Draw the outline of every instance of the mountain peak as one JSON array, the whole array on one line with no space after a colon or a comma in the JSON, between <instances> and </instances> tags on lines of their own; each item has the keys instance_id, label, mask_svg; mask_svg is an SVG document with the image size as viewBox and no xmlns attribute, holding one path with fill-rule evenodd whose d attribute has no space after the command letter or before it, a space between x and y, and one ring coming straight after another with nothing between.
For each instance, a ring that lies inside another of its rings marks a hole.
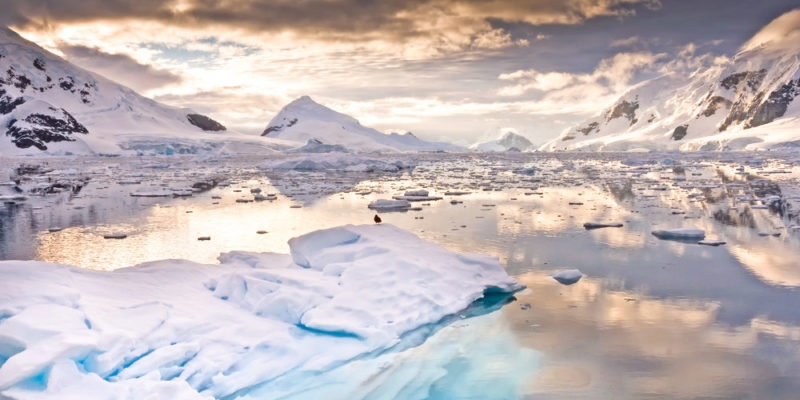
<instances>
[{"instance_id":1,"label":"mountain peak","mask_svg":"<svg viewBox=\"0 0 800 400\"><path fill-rule=\"evenodd\" d=\"M500 134L497 139L485 142L476 143L469 147L473 150L485 152L523 151L532 150L534 147L530 140L511 129L507 129Z\"/></svg>"},{"instance_id":2,"label":"mountain peak","mask_svg":"<svg viewBox=\"0 0 800 400\"><path fill-rule=\"evenodd\" d=\"M316 102L308 96L301 96L282 108L278 114L271 120L261 135L308 144L308 140L318 140L328 145L341 145L349 151L373 151L383 152L406 151L431 151L455 149L455 146L444 143L427 142L418 138L411 134L385 134L374 129L364 126L351 116L338 112Z\"/></svg>"}]
</instances>

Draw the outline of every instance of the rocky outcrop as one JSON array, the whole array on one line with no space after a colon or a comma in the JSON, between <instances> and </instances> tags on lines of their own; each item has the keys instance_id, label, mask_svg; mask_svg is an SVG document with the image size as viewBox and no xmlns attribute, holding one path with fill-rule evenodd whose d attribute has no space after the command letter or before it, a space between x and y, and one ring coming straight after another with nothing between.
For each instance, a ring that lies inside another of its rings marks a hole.
<instances>
[{"instance_id":1,"label":"rocky outcrop","mask_svg":"<svg viewBox=\"0 0 800 400\"><path fill-rule=\"evenodd\" d=\"M225 131L226 127L214 120L204 115L191 113L187 115L187 120L193 125L205 131Z\"/></svg>"},{"instance_id":2,"label":"rocky outcrop","mask_svg":"<svg viewBox=\"0 0 800 400\"><path fill-rule=\"evenodd\" d=\"M731 101L723 97L719 96L712 96L706 101L707 107L701 112L699 116L710 117L716 114L717 111L723 108L728 109L731 107L732 103Z\"/></svg>"},{"instance_id":3,"label":"rocky outcrop","mask_svg":"<svg viewBox=\"0 0 800 400\"><path fill-rule=\"evenodd\" d=\"M782 117L786 112L790 103L800 94L800 78L796 81L791 81L784 85L780 88L770 93L766 100L758 105L752 112L748 121L745 126L748 128L763 125L771 122L778 118Z\"/></svg>"},{"instance_id":4,"label":"rocky outcrop","mask_svg":"<svg viewBox=\"0 0 800 400\"><path fill-rule=\"evenodd\" d=\"M4 89L0 88L0 115L4 115L9 113L13 111L17 107L25 103L25 100L21 97L14 98L8 94Z\"/></svg>"},{"instance_id":5,"label":"rocky outcrop","mask_svg":"<svg viewBox=\"0 0 800 400\"><path fill-rule=\"evenodd\" d=\"M684 124L675 128L671 136L673 140L680 140L684 138L687 135L688 131L688 124Z\"/></svg>"},{"instance_id":6,"label":"rocky outcrop","mask_svg":"<svg viewBox=\"0 0 800 400\"><path fill-rule=\"evenodd\" d=\"M57 109L53 107L47 107L35 112L27 113L20 119L12 118L7 125L6 136L12 137L12 142L19 148L35 147L40 150L47 150L47 143L76 140L71 136L75 133L87 134L88 130L64 109Z\"/></svg>"},{"instance_id":7,"label":"rocky outcrop","mask_svg":"<svg viewBox=\"0 0 800 400\"><path fill-rule=\"evenodd\" d=\"M266 136L274 132L279 132L285 128L291 127L295 125L298 121L298 119L297 118L293 118L284 124L277 124L268 126L262 133L261 136Z\"/></svg>"},{"instance_id":8,"label":"rocky outcrop","mask_svg":"<svg viewBox=\"0 0 800 400\"><path fill-rule=\"evenodd\" d=\"M613 120L617 118L623 117L627 119L630 123L630 125L634 125L638 120L636 117L636 111L639 107L639 104L637 100L631 101L621 100L607 113L606 118L606 122Z\"/></svg>"}]
</instances>

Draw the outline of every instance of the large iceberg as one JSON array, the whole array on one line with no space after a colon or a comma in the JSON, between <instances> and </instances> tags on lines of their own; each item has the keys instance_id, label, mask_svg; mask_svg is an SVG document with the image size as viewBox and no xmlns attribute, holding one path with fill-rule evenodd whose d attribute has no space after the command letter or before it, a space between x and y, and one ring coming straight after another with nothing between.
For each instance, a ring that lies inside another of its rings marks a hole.
<instances>
[{"instance_id":1,"label":"large iceberg","mask_svg":"<svg viewBox=\"0 0 800 400\"><path fill-rule=\"evenodd\" d=\"M495 258L453 253L390 225L346 226L313 232L290 240L291 254L232 252L220 255L220 265L200 264L183 260L158 261L106 273L35 261L0 261L0 397L23 398L204 398L261 398L302 393L307 390L324 393L324 376L335 377L357 362L363 364L417 346L450 322L496 309L523 287L507 274Z\"/></svg>"}]
</instances>

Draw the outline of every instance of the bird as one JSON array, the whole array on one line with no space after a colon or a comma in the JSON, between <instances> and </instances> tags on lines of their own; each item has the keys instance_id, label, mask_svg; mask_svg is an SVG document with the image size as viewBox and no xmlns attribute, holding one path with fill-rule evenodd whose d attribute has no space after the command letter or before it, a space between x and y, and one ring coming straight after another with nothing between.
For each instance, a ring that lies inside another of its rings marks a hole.
<instances>
[{"instance_id":1,"label":"bird","mask_svg":"<svg viewBox=\"0 0 800 400\"><path fill-rule=\"evenodd\" d=\"M373 219L376 224L380 224L382 221L382 219L376 214Z\"/></svg>"}]
</instances>

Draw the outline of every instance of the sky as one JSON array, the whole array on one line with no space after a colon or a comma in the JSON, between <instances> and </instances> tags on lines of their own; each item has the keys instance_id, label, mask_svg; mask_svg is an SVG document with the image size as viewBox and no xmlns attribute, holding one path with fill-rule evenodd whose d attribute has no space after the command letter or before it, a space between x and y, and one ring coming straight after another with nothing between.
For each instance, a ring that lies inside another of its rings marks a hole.
<instances>
[{"instance_id":1,"label":"sky","mask_svg":"<svg viewBox=\"0 0 800 400\"><path fill-rule=\"evenodd\" d=\"M130 87L144 95L170 105L187 107L208 115L234 130L259 135L279 109L301 95L358 119L362 124L386 132L410 131L421 138L467 145L513 131L541 144L613 103L632 85L664 73L687 73L734 56L744 43L773 19L800 7L798 0L301 0L0 0L0 22L65 59Z\"/></svg>"}]
</instances>

